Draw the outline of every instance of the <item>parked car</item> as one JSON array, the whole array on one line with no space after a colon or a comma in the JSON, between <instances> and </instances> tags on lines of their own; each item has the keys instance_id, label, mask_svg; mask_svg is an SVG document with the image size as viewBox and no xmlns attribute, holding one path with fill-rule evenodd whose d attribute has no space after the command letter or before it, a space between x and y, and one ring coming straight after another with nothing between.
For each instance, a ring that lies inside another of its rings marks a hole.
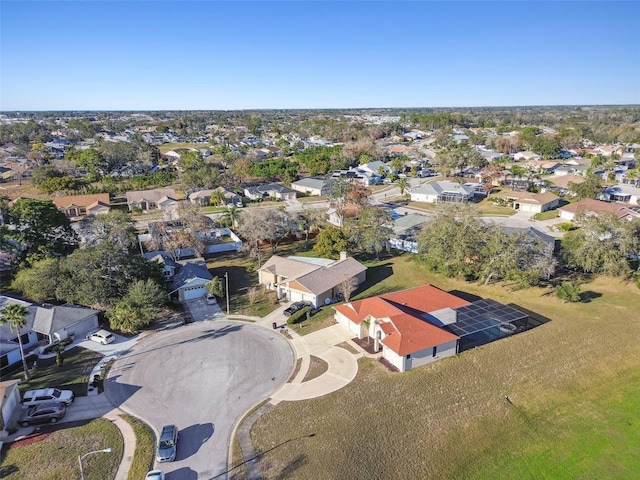
<instances>
[{"instance_id":1,"label":"parked car","mask_svg":"<svg viewBox=\"0 0 640 480\"><path fill-rule=\"evenodd\" d=\"M99 330L87 336L87 339L105 345L115 341L115 336L111 333L105 330Z\"/></svg>"},{"instance_id":2,"label":"parked car","mask_svg":"<svg viewBox=\"0 0 640 480\"><path fill-rule=\"evenodd\" d=\"M156 454L156 460L159 462L170 462L175 460L177 451L177 444L179 437L178 428L174 425L165 425L162 429Z\"/></svg>"},{"instance_id":3,"label":"parked car","mask_svg":"<svg viewBox=\"0 0 640 480\"><path fill-rule=\"evenodd\" d=\"M287 317L291 316L291 315L299 310L303 309L304 307L312 305L307 301L298 301L300 302L295 302L291 304L288 308L284 310L283 314Z\"/></svg>"},{"instance_id":4,"label":"parked car","mask_svg":"<svg viewBox=\"0 0 640 480\"><path fill-rule=\"evenodd\" d=\"M35 405L29 408L27 412L20 421L20 424L24 427L34 424L43 423L54 423L65 416L66 410L66 406L64 403L54 402L46 402L38 405Z\"/></svg>"},{"instance_id":5,"label":"parked car","mask_svg":"<svg viewBox=\"0 0 640 480\"><path fill-rule=\"evenodd\" d=\"M206 303L209 305L213 305L217 304L217 300L215 296L216 295L208 294L206 296Z\"/></svg>"},{"instance_id":6,"label":"parked car","mask_svg":"<svg viewBox=\"0 0 640 480\"><path fill-rule=\"evenodd\" d=\"M145 478L147 480L165 480L165 475L163 471L161 470L153 470L148 472Z\"/></svg>"},{"instance_id":7,"label":"parked car","mask_svg":"<svg viewBox=\"0 0 640 480\"><path fill-rule=\"evenodd\" d=\"M62 390L55 388L47 388L43 389L31 390L25 392L23 396L22 403L25 406L32 406L50 402L63 403L67 405L71 404L74 400L75 396L72 390Z\"/></svg>"}]
</instances>

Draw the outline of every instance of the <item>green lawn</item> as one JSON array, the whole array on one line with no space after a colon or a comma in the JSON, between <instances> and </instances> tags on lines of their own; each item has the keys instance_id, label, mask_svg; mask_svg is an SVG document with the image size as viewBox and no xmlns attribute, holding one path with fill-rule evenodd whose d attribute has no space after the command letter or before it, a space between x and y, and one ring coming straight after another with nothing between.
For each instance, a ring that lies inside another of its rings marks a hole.
<instances>
[{"instance_id":1,"label":"green lawn","mask_svg":"<svg viewBox=\"0 0 640 480\"><path fill-rule=\"evenodd\" d=\"M142 479L153 465L155 450L155 445L153 432L146 424L134 417L127 415L123 418L132 425L136 438L136 448L135 453L127 479L133 480Z\"/></svg>"},{"instance_id":2,"label":"green lawn","mask_svg":"<svg viewBox=\"0 0 640 480\"><path fill-rule=\"evenodd\" d=\"M113 479L118 468L123 454L123 439L117 427L105 419L99 418L76 427L70 424L56 426L57 430L42 440L28 445L14 444L7 452L3 451L0 472L0 478L7 480L67 480L80 478L78 456L97 450L112 448L112 453L98 453L85 457L82 462L85 480L100 480Z\"/></svg>"},{"instance_id":3,"label":"green lawn","mask_svg":"<svg viewBox=\"0 0 640 480\"><path fill-rule=\"evenodd\" d=\"M559 213L557 209L553 209L555 210L551 210L544 212L535 214L533 217L536 220L548 220L557 218L559 215Z\"/></svg>"},{"instance_id":4,"label":"green lawn","mask_svg":"<svg viewBox=\"0 0 640 480\"><path fill-rule=\"evenodd\" d=\"M368 479L372 478L513 479L633 478L640 469L638 415L640 407L640 357L637 344L640 337L640 290L633 285L601 276L582 286L591 300L587 303L562 303L553 296L551 287L512 291L508 286L470 284L433 275L415 264L411 255L371 263L367 284L354 296L359 297L430 283L449 291L459 291L519 306L550 320L537 328L402 374L388 372L379 362L361 358L358 376L348 387L323 397L303 402L283 402L257 421L251 433L257 450L264 452L261 463L265 478L315 479L320 470L325 478Z\"/></svg>"},{"instance_id":5,"label":"green lawn","mask_svg":"<svg viewBox=\"0 0 640 480\"><path fill-rule=\"evenodd\" d=\"M21 368L9 378L21 379L20 388L23 392L27 390L48 387L57 387L63 389L72 389L77 396L83 396L87 394L87 387L90 373L94 366L101 360L103 356L93 351L76 346L70 350L63 353L64 359L63 365L59 368L55 363L55 356L48 359L41 359L37 361L38 365L37 369L30 370L31 378L30 382L24 381L24 374Z\"/></svg>"}]
</instances>

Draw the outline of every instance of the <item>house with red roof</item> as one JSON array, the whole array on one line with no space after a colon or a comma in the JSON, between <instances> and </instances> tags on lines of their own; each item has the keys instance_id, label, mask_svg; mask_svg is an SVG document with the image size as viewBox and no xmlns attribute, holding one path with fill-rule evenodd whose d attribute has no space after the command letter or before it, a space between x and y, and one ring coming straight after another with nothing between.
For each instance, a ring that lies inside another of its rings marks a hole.
<instances>
[{"instance_id":1,"label":"house with red roof","mask_svg":"<svg viewBox=\"0 0 640 480\"><path fill-rule=\"evenodd\" d=\"M375 351L382 351L382 357L401 372L448 357L454 356L461 351L489 342L529 327L528 316L516 309L488 299L483 299L471 302L431 285L423 286L334 306L336 322L359 338L373 337Z\"/></svg>"}]
</instances>

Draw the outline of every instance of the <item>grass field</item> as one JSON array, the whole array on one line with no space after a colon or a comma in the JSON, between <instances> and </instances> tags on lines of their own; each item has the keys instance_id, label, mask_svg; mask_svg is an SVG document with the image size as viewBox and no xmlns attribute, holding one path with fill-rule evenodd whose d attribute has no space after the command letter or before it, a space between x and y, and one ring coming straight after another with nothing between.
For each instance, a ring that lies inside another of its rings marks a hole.
<instances>
[{"instance_id":1,"label":"grass field","mask_svg":"<svg viewBox=\"0 0 640 480\"><path fill-rule=\"evenodd\" d=\"M70 350L63 353L64 359L63 365L59 368L55 363L55 357L38 360L38 368L34 370L30 370L31 378L30 382L24 381L24 374L21 368L9 377L22 380L20 386L20 391L49 387L56 387L64 389L72 389L76 396L83 396L87 394L87 387L90 373L94 366L101 360L103 356L93 351L76 346Z\"/></svg>"},{"instance_id":2,"label":"grass field","mask_svg":"<svg viewBox=\"0 0 640 480\"><path fill-rule=\"evenodd\" d=\"M0 478L7 480L66 480L80 478L78 456L97 450L112 448L112 453L98 453L85 457L82 462L85 480L102 480L114 478L123 454L123 439L118 429L108 420L100 418L79 426L69 424L57 426L55 431L40 441L24 445L14 444L7 452L3 452L2 465L0 469Z\"/></svg>"},{"instance_id":3,"label":"grass field","mask_svg":"<svg viewBox=\"0 0 640 480\"><path fill-rule=\"evenodd\" d=\"M255 423L252 434L257 451L265 452L260 460L265 478L316 479L321 471L323 478L371 479L375 478L516 479L637 478L640 461L636 451L640 441L638 413L640 409L640 357L637 344L640 338L640 291L635 286L602 276L583 286L588 303L564 304L551 295L551 289L535 288L517 291L497 285L482 286L434 276L415 265L409 255L372 264L370 280L355 296L367 296L430 282L444 289L487 297L537 313L550 321L534 329L402 374L388 372L378 361L360 359L358 377L345 388L319 399L280 404Z\"/></svg>"}]
</instances>

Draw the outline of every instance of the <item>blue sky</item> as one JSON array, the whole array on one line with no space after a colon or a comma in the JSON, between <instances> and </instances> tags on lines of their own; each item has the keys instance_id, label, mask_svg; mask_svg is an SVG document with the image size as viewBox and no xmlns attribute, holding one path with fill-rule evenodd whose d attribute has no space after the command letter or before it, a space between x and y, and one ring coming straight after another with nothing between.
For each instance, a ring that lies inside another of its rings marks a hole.
<instances>
[{"instance_id":1,"label":"blue sky","mask_svg":"<svg viewBox=\"0 0 640 480\"><path fill-rule=\"evenodd\" d=\"M0 110L108 110L429 107L601 104L640 104L640 2L520 2L428 2L333 2L311 1L296 2L124 1L0 1Z\"/></svg>"}]
</instances>

